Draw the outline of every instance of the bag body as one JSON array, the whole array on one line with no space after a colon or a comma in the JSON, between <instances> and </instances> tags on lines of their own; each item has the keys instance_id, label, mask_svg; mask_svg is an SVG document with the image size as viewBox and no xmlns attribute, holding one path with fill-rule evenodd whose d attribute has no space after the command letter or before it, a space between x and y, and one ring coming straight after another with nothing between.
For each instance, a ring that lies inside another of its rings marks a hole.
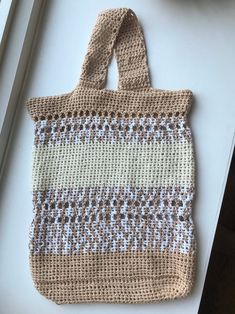
<instances>
[{"instance_id":1,"label":"bag body","mask_svg":"<svg viewBox=\"0 0 235 314\"><path fill-rule=\"evenodd\" d=\"M30 234L30 264L34 284L41 294L59 304L89 302L122 303L135 303L154 302L186 296L190 291L194 282L196 250L195 228L192 216L192 202L194 195L194 156L191 131L188 125L187 118L192 99L192 92L188 90L172 91L153 89L150 82L143 34L133 11L129 9L114 9L100 12L89 45L83 66L79 83L73 91L64 95L31 98L27 102L27 110L34 121L35 133L33 156L33 198L34 214ZM118 91L104 89L108 65L114 49L117 61L119 73L119 82Z\"/></svg>"}]
</instances>

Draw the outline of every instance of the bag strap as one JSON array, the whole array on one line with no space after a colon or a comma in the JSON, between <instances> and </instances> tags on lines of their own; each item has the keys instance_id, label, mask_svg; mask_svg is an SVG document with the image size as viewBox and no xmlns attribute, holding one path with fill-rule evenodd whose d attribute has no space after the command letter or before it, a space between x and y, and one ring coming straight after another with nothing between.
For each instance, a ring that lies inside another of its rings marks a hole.
<instances>
[{"instance_id":1,"label":"bag strap","mask_svg":"<svg viewBox=\"0 0 235 314\"><path fill-rule=\"evenodd\" d=\"M147 60L144 37L136 16L131 9L122 8L120 9L116 9L106 10L100 13L93 31L88 47L88 52L86 54L78 87L84 87L98 89L103 89L106 81L108 66L114 49L116 55L119 74L119 78L118 89L130 90L137 89L145 89L150 87L150 81Z\"/></svg>"}]
</instances>

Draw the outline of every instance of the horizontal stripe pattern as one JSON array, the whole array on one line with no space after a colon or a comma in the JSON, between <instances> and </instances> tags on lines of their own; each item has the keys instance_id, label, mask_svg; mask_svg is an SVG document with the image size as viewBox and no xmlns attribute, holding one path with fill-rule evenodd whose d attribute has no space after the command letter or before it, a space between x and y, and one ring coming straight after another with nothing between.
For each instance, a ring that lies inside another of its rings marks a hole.
<instances>
[{"instance_id":1,"label":"horizontal stripe pattern","mask_svg":"<svg viewBox=\"0 0 235 314\"><path fill-rule=\"evenodd\" d=\"M150 144L93 143L85 144L81 143L76 145L62 145L58 147L39 147L34 150L34 157L33 190L42 190L50 188L58 188L98 186L147 186L145 187L164 185L168 186L181 185L189 186L193 185L194 167L192 143L162 143Z\"/></svg>"},{"instance_id":2,"label":"horizontal stripe pattern","mask_svg":"<svg viewBox=\"0 0 235 314\"><path fill-rule=\"evenodd\" d=\"M64 214L69 215L74 209L81 208L91 210L97 208L104 208L108 209L110 206L117 207L117 209L137 207L140 207L148 212L150 209L159 208L159 210L164 211L168 210L172 213L176 213L182 216L186 209L191 210L191 204L194 192L193 189L178 186L176 187L153 187L149 188L125 186L126 187L97 187L93 188L89 187L82 187L78 189L50 189L43 191L37 191L33 192L33 199L35 207L35 213L53 214L54 210L58 215L60 210L63 208Z\"/></svg>"},{"instance_id":3,"label":"horizontal stripe pattern","mask_svg":"<svg viewBox=\"0 0 235 314\"><path fill-rule=\"evenodd\" d=\"M43 253L48 254L52 253L66 255L80 252L84 253L91 252L102 252L109 251L114 252L131 250L140 251L154 249L161 251L177 251L185 254L192 250L194 238L194 228L191 213L193 191L182 188L171 188L147 189L131 187L119 188L87 188L63 190L50 190L42 192L34 192L35 216L32 226L30 247L33 254Z\"/></svg>"},{"instance_id":4,"label":"horizontal stripe pattern","mask_svg":"<svg viewBox=\"0 0 235 314\"><path fill-rule=\"evenodd\" d=\"M41 145L54 146L64 144L70 144L82 142L84 143L93 142L108 142L113 143L117 142L126 143L141 143L150 142L154 143L162 141L167 142L183 142L191 140L191 132L188 126L187 126L184 118L175 117L161 118L126 118L116 118L93 116L87 116L89 117L65 118L50 121L46 120L39 121L35 123L35 145L37 146Z\"/></svg>"},{"instance_id":5,"label":"horizontal stripe pattern","mask_svg":"<svg viewBox=\"0 0 235 314\"><path fill-rule=\"evenodd\" d=\"M35 286L43 295L59 304L83 302L130 303L152 302L186 296L191 289L194 272L196 244L194 223L192 217L192 201L194 193L194 161L191 132L187 124L187 117L192 101L192 92L188 90L170 91L154 89L150 87L142 35L134 13L127 8L102 12L95 28L79 84L74 90L67 94L45 97L31 98L27 103L28 110L35 123L35 134L33 158L33 192L34 214L30 232L30 263ZM115 91L102 89L105 78L103 59L107 59L116 38L115 50L120 64L119 90ZM130 36L134 45L135 54L122 58L126 43L130 43ZM111 47L106 41L111 38ZM101 56L105 49L108 54Z\"/></svg>"},{"instance_id":6,"label":"horizontal stripe pattern","mask_svg":"<svg viewBox=\"0 0 235 314\"><path fill-rule=\"evenodd\" d=\"M91 224L88 222L81 223L71 222L64 223L63 226L57 223L45 224L37 230L37 236L31 243L30 249L36 253L71 255L79 252L83 253L90 252L105 252L109 251L113 252L138 251L152 250L176 252L187 254L192 248L194 241L194 226L188 222L168 223L156 219L147 222L142 219L136 221L139 223L133 226L133 221L122 219L118 225L116 221L108 221L94 222Z\"/></svg>"}]
</instances>

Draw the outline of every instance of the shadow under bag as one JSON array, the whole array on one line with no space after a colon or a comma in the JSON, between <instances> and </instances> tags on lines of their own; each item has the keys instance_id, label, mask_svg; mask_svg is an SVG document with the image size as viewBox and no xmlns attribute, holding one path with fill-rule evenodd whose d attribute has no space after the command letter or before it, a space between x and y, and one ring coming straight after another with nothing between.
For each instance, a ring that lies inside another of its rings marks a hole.
<instances>
[{"instance_id":1,"label":"shadow under bag","mask_svg":"<svg viewBox=\"0 0 235 314\"><path fill-rule=\"evenodd\" d=\"M192 217L192 202L194 195L194 153L191 132L187 122L187 116L192 102L192 92L188 90L173 91L153 89L150 84L146 53L143 35L135 15L130 9L121 8L108 10L101 12L93 31L83 66L79 83L73 91L62 95L32 98L27 101L28 112L34 121L35 133L33 156L33 196L34 214L30 234L30 264L34 284L41 294L59 304L68 303L98 302L113 303L137 303L154 302L186 296L191 291L195 275L195 264L196 250L195 229ZM104 89L108 65L114 49L117 61L119 73L119 82L117 91Z\"/></svg>"}]
</instances>

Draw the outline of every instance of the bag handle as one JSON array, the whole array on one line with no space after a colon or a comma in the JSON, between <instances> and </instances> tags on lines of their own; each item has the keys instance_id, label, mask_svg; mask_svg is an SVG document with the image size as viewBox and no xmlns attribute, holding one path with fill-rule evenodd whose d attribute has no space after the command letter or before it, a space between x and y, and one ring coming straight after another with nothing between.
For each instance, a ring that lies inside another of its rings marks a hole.
<instances>
[{"instance_id":1,"label":"bag handle","mask_svg":"<svg viewBox=\"0 0 235 314\"><path fill-rule=\"evenodd\" d=\"M86 54L78 87L83 87L97 89L103 89L106 81L108 66L114 49L116 56L119 74L119 78L118 89L130 90L137 89L143 89L150 88L150 82L144 38L142 31L135 13L130 9L122 8L120 9L116 9L106 10L100 13L93 31L88 47L88 52Z\"/></svg>"}]
</instances>

